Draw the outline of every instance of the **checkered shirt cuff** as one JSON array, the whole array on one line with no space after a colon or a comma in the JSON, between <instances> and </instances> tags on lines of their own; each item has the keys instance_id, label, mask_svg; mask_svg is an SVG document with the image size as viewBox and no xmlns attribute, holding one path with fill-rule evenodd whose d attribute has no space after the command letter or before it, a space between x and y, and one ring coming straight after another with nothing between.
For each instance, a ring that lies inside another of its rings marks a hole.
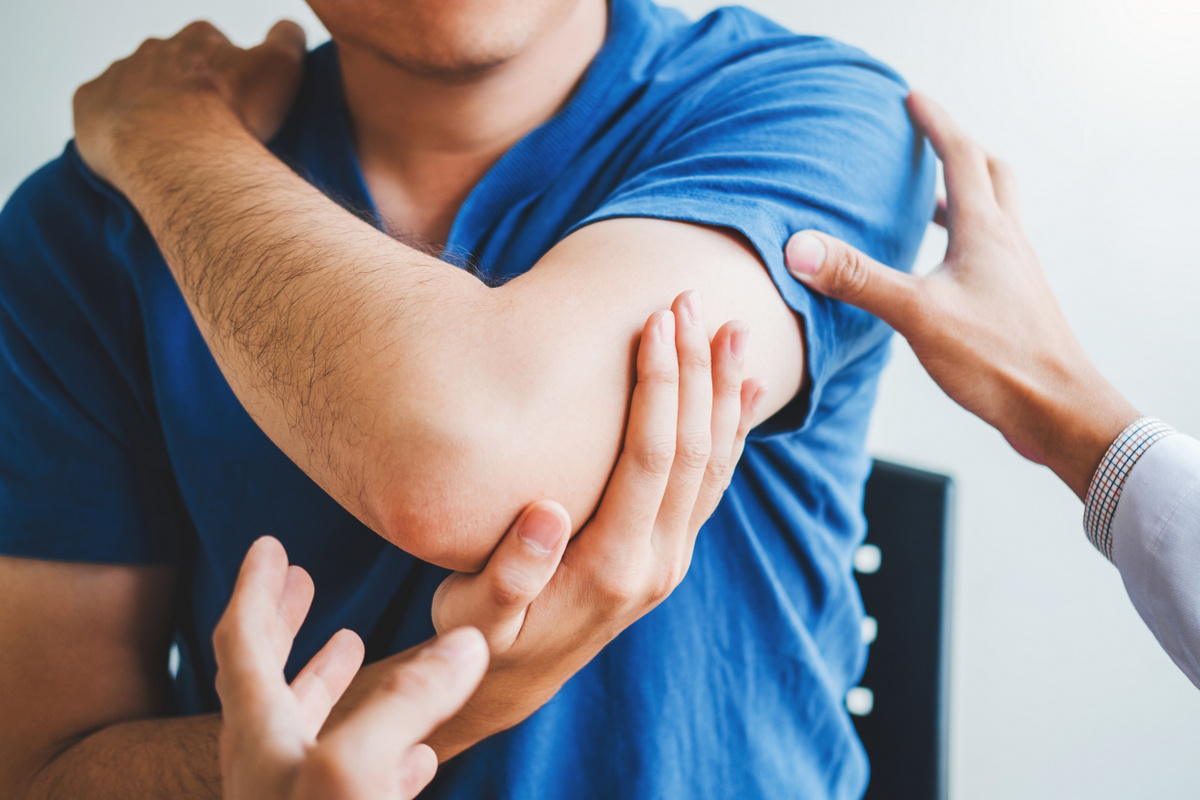
<instances>
[{"instance_id":1,"label":"checkered shirt cuff","mask_svg":"<svg viewBox=\"0 0 1200 800\"><path fill-rule=\"evenodd\" d=\"M1151 445L1174 432L1172 428L1158 419L1144 417L1129 425L1114 441L1105 454L1090 484L1085 500L1084 527L1089 540L1108 560L1113 561L1111 525L1127 476L1142 455Z\"/></svg>"}]
</instances>

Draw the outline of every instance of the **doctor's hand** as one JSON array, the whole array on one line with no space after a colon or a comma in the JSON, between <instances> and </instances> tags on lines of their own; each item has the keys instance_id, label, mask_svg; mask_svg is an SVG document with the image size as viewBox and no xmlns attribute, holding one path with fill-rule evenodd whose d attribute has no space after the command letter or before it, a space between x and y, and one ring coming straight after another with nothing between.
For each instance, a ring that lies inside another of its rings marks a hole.
<instances>
[{"instance_id":1,"label":"doctor's hand","mask_svg":"<svg viewBox=\"0 0 1200 800\"><path fill-rule=\"evenodd\" d=\"M481 738L517 724L546 702L611 640L666 598L686 575L699 529L716 508L738 462L754 411L766 390L759 380L743 380L743 359L749 331L743 322L729 322L709 341L704 326L699 294L687 292L676 300L672 309L654 313L643 328L637 356L637 374L622 451L594 516L572 539L568 514L556 503L540 502L527 508L479 574L454 574L437 590L432 611L439 632L470 624L482 630L491 648L491 664L483 683L465 707L427 740L444 760Z\"/></svg>"},{"instance_id":2,"label":"doctor's hand","mask_svg":"<svg viewBox=\"0 0 1200 800\"><path fill-rule=\"evenodd\" d=\"M88 167L119 190L129 194L126 183L138 170L138 158L147 150L173 146L198 130L222 125L248 129L261 141L267 141L279 130L299 90L306 48L304 31L294 22L280 21L270 31L262 43L248 50L237 47L208 22L193 22L167 40L146 39L133 54L110 65L102 75L78 88L73 101L76 147Z\"/></svg>"},{"instance_id":3,"label":"doctor's hand","mask_svg":"<svg viewBox=\"0 0 1200 800\"><path fill-rule=\"evenodd\" d=\"M445 635L401 661L388 666L356 709L316 740L330 710L353 679L363 659L363 644L356 634L345 630L336 633L288 686L283 676L284 665L313 597L313 582L302 568L288 565L286 552L276 539L265 537L253 543L243 563L229 604L213 635L218 670L215 683L223 705L220 756L224 797L234 800L362 800L412 798L429 782L437 768L436 755L421 741L430 730L455 712L479 683L488 662L485 641L476 630L461 629Z\"/></svg>"},{"instance_id":4,"label":"doctor's hand","mask_svg":"<svg viewBox=\"0 0 1200 800\"><path fill-rule=\"evenodd\" d=\"M807 286L876 315L905 337L932 378L953 400L999 430L1022 456L1050 467L1082 500L1101 458L1116 436L1140 415L1099 373L1068 326L1020 222L1014 173L965 135L938 104L915 91L907 101L910 113L944 162L947 197L942 215L950 237L943 263L927 276L917 277L886 267L837 239L816 231L798 232L788 243L786 253L790 272Z\"/></svg>"}]
</instances>

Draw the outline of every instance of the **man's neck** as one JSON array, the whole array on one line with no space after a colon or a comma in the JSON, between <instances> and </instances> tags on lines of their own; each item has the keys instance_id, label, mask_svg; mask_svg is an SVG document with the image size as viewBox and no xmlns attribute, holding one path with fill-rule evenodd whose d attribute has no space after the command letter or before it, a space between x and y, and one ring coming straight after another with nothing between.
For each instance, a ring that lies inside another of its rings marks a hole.
<instances>
[{"instance_id":1,"label":"man's neck","mask_svg":"<svg viewBox=\"0 0 1200 800\"><path fill-rule=\"evenodd\" d=\"M339 42L339 58L357 154L371 194L391 232L433 244L445 243L458 208L489 168L523 136L551 118L567 101L604 41L607 21L607 3L582 0L566 16L543 31L518 56L484 71L462 76L422 75L402 68L369 49Z\"/></svg>"}]
</instances>

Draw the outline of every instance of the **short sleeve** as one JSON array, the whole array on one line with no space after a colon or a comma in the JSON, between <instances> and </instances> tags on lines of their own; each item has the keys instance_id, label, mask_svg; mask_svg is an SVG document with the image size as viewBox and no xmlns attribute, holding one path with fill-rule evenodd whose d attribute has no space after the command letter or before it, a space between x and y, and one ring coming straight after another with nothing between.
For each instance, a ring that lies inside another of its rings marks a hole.
<instances>
[{"instance_id":1,"label":"short sleeve","mask_svg":"<svg viewBox=\"0 0 1200 800\"><path fill-rule=\"evenodd\" d=\"M144 366L144 336L133 278L119 247L143 228L126 203L97 181L71 150L25 181L0 213L0 428L0 553L13 556L108 563L171 563L175 558L181 522L175 485L164 453Z\"/></svg>"},{"instance_id":2,"label":"short sleeve","mask_svg":"<svg viewBox=\"0 0 1200 800\"><path fill-rule=\"evenodd\" d=\"M798 37L781 31L762 39L753 39L701 79L678 88L649 123L655 131L620 183L596 210L573 228L615 217L649 217L704 224L738 231L755 248L787 304L804 319L811 389L758 431L761 435L803 427L820 403L823 390L839 369L885 347L889 331L875 317L810 292L787 272L783 253L787 239L798 230L817 229L839 237L886 264L909 270L932 213L934 200L934 158L923 138L914 131L903 104L908 88L894 72L859 51L826 39ZM700 66L683 64L675 72L704 71Z\"/></svg>"}]
</instances>

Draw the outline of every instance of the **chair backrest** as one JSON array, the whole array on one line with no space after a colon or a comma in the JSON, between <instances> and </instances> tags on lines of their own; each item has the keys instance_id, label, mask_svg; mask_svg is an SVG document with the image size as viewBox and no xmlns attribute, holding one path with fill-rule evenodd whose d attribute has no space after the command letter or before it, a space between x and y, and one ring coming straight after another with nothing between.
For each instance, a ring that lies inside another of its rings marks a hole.
<instances>
[{"instance_id":1,"label":"chair backrest","mask_svg":"<svg viewBox=\"0 0 1200 800\"><path fill-rule=\"evenodd\" d=\"M864 505L868 528L865 544L855 556L856 575L868 617L863 630L864 639L871 642L867 666L860 686L848 693L847 704L871 764L871 777L865 800L945 800L947 793L948 677L952 482L949 477L877 460L867 484Z\"/></svg>"}]
</instances>

